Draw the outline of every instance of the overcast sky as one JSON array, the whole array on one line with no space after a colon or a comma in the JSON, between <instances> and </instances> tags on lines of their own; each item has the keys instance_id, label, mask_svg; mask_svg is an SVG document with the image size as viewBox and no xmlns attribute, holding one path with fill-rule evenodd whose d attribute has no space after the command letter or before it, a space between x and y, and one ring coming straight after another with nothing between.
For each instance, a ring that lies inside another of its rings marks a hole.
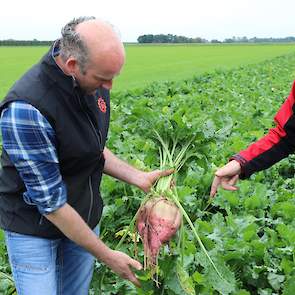
<instances>
[{"instance_id":1,"label":"overcast sky","mask_svg":"<svg viewBox=\"0 0 295 295\"><path fill-rule=\"evenodd\" d=\"M92 15L109 21L119 29L123 41L135 42L138 36L149 33L153 34L168 33L190 37L201 37L209 40L214 39L222 40L233 36L262 37L278 37L295 36L295 0L180 0L176 1L172 0L82 0L78 1L58 0L51 0L45 1L39 0L0 0L0 39L26 39L53 40L59 37L61 27L73 17Z\"/></svg>"}]
</instances>

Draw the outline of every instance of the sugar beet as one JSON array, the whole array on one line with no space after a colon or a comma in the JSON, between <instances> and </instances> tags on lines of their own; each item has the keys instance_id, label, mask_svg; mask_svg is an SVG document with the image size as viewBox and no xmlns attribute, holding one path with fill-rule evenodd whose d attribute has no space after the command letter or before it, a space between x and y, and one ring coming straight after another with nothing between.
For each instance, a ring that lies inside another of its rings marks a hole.
<instances>
[{"instance_id":1,"label":"sugar beet","mask_svg":"<svg viewBox=\"0 0 295 295\"><path fill-rule=\"evenodd\" d=\"M143 241L145 257L146 257L145 263L145 267L154 267L157 262L157 258L161 245L169 241L172 237L177 231L181 224L182 216L178 207L171 201L164 197L156 197L150 199L140 207L137 217L137 229Z\"/></svg>"}]
</instances>

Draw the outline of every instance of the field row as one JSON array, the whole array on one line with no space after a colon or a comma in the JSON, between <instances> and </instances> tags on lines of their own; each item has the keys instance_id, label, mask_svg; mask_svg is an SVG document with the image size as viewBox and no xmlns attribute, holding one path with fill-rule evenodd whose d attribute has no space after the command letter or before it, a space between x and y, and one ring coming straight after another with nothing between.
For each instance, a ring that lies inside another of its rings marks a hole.
<instances>
[{"instance_id":1,"label":"field row","mask_svg":"<svg viewBox=\"0 0 295 295\"><path fill-rule=\"evenodd\" d=\"M154 81L180 80L189 78L193 76L212 71L216 69L227 69L247 64L251 64L295 51L295 44L235 45L227 45L221 44L218 45L126 45L126 64L121 74L116 80L114 84L114 91L119 91L133 88L141 88ZM46 47L0 47L0 97L3 97L14 81L32 65L38 61L48 48Z\"/></svg>"}]
</instances>

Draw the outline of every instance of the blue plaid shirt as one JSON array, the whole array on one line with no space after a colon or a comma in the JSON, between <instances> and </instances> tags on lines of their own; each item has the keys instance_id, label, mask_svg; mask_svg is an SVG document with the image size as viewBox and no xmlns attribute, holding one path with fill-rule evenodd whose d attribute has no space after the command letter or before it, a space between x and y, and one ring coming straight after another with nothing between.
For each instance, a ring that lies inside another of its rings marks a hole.
<instances>
[{"instance_id":1,"label":"blue plaid shirt","mask_svg":"<svg viewBox=\"0 0 295 295\"><path fill-rule=\"evenodd\" d=\"M29 204L36 206L41 214L48 214L63 206L67 200L66 188L61 176L59 168L59 162L57 157L55 132L46 119L38 110L31 105L23 101L16 101L9 104L7 108L3 110L1 118L1 126L3 146L19 173L26 187L26 191L23 195L24 201Z\"/></svg>"}]
</instances>

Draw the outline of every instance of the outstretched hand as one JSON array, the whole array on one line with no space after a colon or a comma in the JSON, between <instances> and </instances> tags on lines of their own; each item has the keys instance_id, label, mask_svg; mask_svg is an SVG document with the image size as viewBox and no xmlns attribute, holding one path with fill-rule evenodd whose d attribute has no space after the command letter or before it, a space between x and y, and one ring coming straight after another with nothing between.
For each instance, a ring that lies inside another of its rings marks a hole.
<instances>
[{"instance_id":1,"label":"outstretched hand","mask_svg":"<svg viewBox=\"0 0 295 295\"><path fill-rule=\"evenodd\" d=\"M156 170L149 172L143 172L140 176L139 175L140 179L138 187L144 191L145 193L149 192L151 188L159 178L166 176L168 176L175 172L175 170L174 169L171 169L167 170Z\"/></svg>"},{"instance_id":2,"label":"outstretched hand","mask_svg":"<svg viewBox=\"0 0 295 295\"><path fill-rule=\"evenodd\" d=\"M221 168L216 171L215 176L212 183L210 195L212 197L214 197L217 191L219 186L220 186L224 189L228 190L235 191L238 189L235 185L239 178L239 174L241 173L241 168L240 163L234 160L233 160Z\"/></svg>"}]
</instances>

